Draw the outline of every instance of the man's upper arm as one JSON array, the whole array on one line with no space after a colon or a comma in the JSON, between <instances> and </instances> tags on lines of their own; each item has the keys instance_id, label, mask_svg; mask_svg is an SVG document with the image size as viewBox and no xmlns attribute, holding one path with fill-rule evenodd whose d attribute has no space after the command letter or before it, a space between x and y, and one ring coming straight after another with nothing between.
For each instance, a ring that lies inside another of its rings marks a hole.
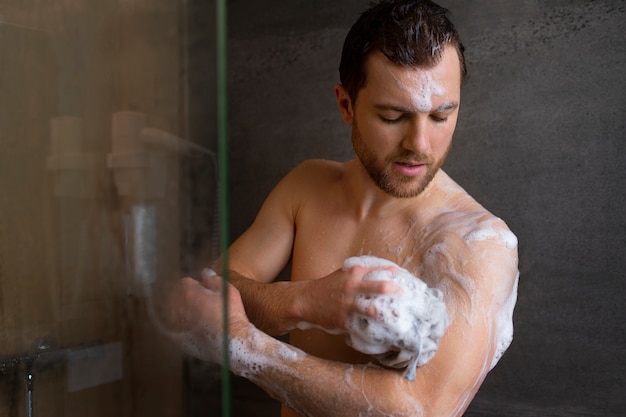
<instances>
[{"instance_id":1,"label":"man's upper arm","mask_svg":"<svg viewBox=\"0 0 626 417\"><path fill-rule=\"evenodd\" d=\"M516 240L504 225L497 233L484 239L460 237L450 244L449 251L438 260L439 270L430 272L441 273L438 287L444 291L444 297L451 322L440 342L438 352L430 362L418 370L415 389L422 395L427 392L429 407L444 413L435 415L457 415L449 407L454 404L460 411L467 406L489 372L508 345L512 336L512 310L515 303L518 277ZM503 241L503 236L510 240Z\"/></svg>"},{"instance_id":2,"label":"man's upper arm","mask_svg":"<svg viewBox=\"0 0 626 417\"><path fill-rule=\"evenodd\" d=\"M298 172L299 168L297 168L280 181L266 199L255 220L248 230L241 235L229 248L229 269L254 280L267 283L273 281L286 265L291 255L295 233L295 213L297 212L300 193L298 189L304 187L300 182Z\"/></svg>"}]
</instances>

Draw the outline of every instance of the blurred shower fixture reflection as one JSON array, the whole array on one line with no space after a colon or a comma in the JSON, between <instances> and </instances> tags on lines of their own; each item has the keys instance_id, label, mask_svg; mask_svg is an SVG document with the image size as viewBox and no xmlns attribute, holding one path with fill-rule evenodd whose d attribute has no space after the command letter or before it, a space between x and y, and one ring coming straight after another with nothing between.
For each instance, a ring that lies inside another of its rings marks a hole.
<instances>
[{"instance_id":1,"label":"blurred shower fixture reflection","mask_svg":"<svg viewBox=\"0 0 626 417\"><path fill-rule=\"evenodd\" d=\"M209 159L217 175L215 153L166 131L146 126L146 115L138 112L124 111L113 114L112 135L112 151L107 158L107 165L112 171L117 192L121 202L124 230L127 285L128 294L146 298L150 311L152 288L161 279L168 279L180 273L179 258L172 255L178 250L180 233L177 215L171 215L178 210L179 192L179 166L181 157L185 155L200 155ZM175 258L175 262L162 262L165 257Z\"/></svg>"}]
</instances>

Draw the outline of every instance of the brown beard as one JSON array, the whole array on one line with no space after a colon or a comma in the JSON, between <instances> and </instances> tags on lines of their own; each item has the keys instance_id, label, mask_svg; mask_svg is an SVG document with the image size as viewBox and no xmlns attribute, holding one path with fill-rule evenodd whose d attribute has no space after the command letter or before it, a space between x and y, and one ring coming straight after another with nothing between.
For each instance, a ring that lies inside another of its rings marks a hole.
<instances>
[{"instance_id":1,"label":"brown beard","mask_svg":"<svg viewBox=\"0 0 626 417\"><path fill-rule=\"evenodd\" d=\"M437 161L431 155L423 154L417 154L409 150L403 149L387 157L382 161L378 160L377 155L364 144L356 122L353 125L352 142L356 155L370 178L381 190L395 198L410 198L415 197L422 193L434 177L443 164L450 148L450 145L441 159ZM393 164L399 161L403 161L408 162L425 164L427 169L426 173L419 177L396 177Z\"/></svg>"}]
</instances>

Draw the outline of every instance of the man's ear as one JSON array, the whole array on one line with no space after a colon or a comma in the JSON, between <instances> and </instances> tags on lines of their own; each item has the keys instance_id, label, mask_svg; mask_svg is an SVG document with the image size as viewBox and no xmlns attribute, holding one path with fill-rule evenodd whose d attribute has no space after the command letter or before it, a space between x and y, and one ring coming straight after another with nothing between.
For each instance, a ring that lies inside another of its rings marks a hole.
<instances>
[{"instance_id":1,"label":"man's ear","mask_svg":"<svg viewBox=\"0 0 626 417\"><path fill-rule=\"evenodd\" d=\"M338 106L343 120L347 125L351 126L353 122L354 116L354 110L351 98L350 97L344 86L340 84L336 84L334 89L337 101Z\"/></svg>"}]
</instances>

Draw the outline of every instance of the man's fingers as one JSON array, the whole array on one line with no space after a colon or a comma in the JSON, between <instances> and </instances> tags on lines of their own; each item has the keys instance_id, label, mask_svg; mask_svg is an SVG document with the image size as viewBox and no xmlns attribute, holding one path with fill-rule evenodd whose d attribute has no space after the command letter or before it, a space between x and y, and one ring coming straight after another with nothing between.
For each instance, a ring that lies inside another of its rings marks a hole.
<instances>
[{"instance_id":1,"label":"man's fingers","mask_svg":"<svg viewBox=\"0 0 626 417\"><path fill-rule=\"evenodd\" d=\"M206 288L214 292L219 292L221 288L221 278L212 270L208 268L204 268L201 273L201 284Z\"/></svg>"}]
</instances>

